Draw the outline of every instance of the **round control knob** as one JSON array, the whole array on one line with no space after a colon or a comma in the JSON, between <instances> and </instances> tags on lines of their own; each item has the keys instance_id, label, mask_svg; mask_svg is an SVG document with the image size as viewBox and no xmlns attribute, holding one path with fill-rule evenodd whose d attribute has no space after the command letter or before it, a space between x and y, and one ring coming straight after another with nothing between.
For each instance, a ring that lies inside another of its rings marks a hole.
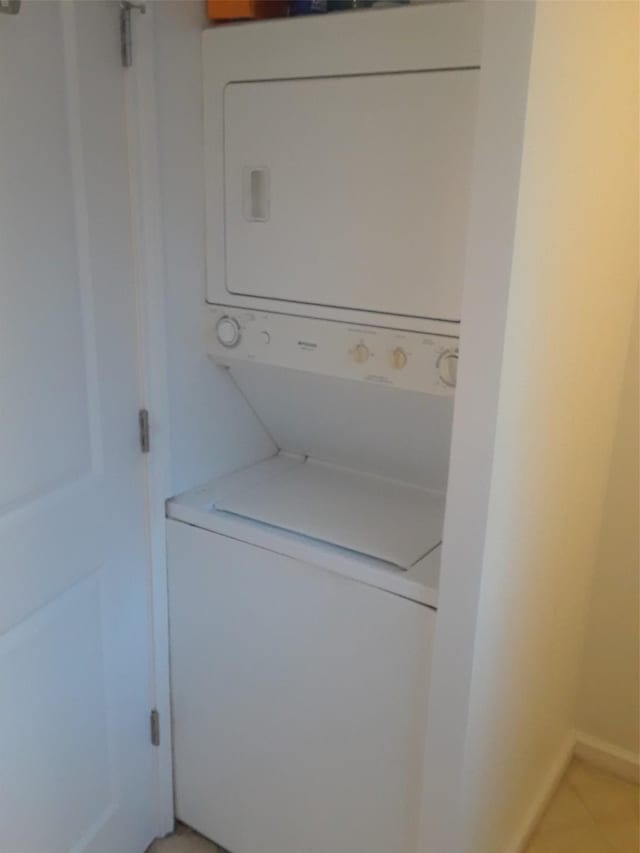
<instances>
[{"instance_id":1,"label":"round control knob","mask_svg":"<svg viewBox=\"0 0 640 853\"><path fill-rule=\"evenodd\" d=\"M440 378L448 387L456 387L457 377L458 354L456 351L446 350L440 356L437 363Z\"/></svg>"},{"instance_id":2,"label":"round control knob","mask_svg":"<svg viewBox=\"0 0 640 853\"><path fill-rule=\"evenodd\" d=\"M395 369L401 369L405 367L407 363L408 358L406 352L401 348L395 348L391 354L391 366Z\"/></svg>"},{"instance_id":3,"label":"round control knob","mask_svg":"<svg viewBox=\"0 0 640 853\"><path fill-rule=\"evenodd\" d=\"M222 345L228 348L233 348L239 343L241 336L240 328L238 322L233 318L225 315L219 319L216 325L216 334L219 341Z\"/></svg>"},{"instance_id":4,"label":"round control knob","mask_svg":"<svg viewBox=\"0 0 640 853\"><path fill-rule=\"evenodd\" d=\"M362 364L368 361L370 354L369 350L365 344L361 343L356 345L352 351L351 350L353 360L357 363Z\"/></svg>"}]
</instances>

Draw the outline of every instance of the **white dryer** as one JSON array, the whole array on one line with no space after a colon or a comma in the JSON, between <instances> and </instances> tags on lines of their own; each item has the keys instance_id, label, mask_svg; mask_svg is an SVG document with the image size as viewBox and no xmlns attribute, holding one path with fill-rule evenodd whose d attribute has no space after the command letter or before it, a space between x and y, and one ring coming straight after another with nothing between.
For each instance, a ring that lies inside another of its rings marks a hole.
<instances>
[{"instance_id":1,"label":"white dryer","mask_svg":"<svg viewBox=\"0 0 640 853\"><path fill-rule=\"evenodd\" d=\"M461 2L362 12L357 15L299 18L246 27L213 28L203 35L207 232L207 302L218 305L368 325L427 331L456 327L460 320L477 95L480 72L482 3Z\"/></svg>"},{"instance_id":2,"label":"white dryer","mask_svg":"<svg viewBox=\"0 0 640 853\"><path fill-rule=\"evenodd\" d=\"M438 582L443 496L395 481L288 454L276 456L168 502L168 531L173 723L177 817L234 853L407 853L417 848L426 704Z\"/></svg>"}]
</instances>

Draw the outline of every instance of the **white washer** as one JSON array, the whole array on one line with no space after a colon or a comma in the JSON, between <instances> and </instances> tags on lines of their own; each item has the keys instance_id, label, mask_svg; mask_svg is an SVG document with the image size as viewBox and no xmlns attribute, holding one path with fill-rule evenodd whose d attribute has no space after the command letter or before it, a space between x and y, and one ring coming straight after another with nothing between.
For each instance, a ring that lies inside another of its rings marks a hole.
<instances>
[{"instance_id":1,"label":"white washer","mask_svg":"<svg viewBox=\"0 0 640 853\"><path fill-rule=\"evenodd\" d=\"M167 520L176 803L177 817L234 853L411 853L417 849L423 741L432 639L435 624L443 496L393 481L287 454L281 454L170 501Z\"/></svg>"}]
</instances>

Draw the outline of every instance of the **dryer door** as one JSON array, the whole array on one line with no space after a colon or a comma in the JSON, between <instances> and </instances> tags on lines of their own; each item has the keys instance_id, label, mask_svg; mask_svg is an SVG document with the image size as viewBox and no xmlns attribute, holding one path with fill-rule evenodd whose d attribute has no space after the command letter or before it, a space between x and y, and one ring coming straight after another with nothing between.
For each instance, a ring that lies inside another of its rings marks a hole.
<instances>
[{"instance_id":1,"label":"dryer door","mask_svg":"<svg viewBox=\"0 0 640 853\"><path fill-rule=\"evenodd\" d=\"M230 83L225 90L225 155L226 289L231 294L272 299L290 302L459 321L478 71L470 69L309 79Z\"/></svg>"}]
</instances>

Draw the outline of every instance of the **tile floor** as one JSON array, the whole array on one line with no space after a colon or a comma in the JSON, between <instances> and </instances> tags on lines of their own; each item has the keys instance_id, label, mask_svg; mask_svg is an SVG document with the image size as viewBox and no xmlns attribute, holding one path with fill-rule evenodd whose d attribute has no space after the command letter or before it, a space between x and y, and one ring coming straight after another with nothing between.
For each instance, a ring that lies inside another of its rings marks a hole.
<instances>
[{"instance_id":1,"label":"tile floor","mask_svg":"<svg viewBox=\"0 0 640 853\"><path fill-rule=\"evenodd\" d=\"M212 843L185 826L178 824L175 833L165 838L155 841L146 853L225 853L222 850Z\"/></svg>"},{"instance_id":2,"label":"tile floor","mask_svg":"<svg viewBox=\"0 0 640 853\"><path fill-rule=\"evenodd\" d=\"M640 789L635 785L613 776L579 760L574 759L530 842L527 853L640 853L639 821L640 809Z\"/></svg>"},{"instance_id":3,"label":"tile floor","mask_svg":"<svg viewBox=\"0 0 640 853\"><path fill-rule=\"evenodd\" d=\"M640 853L639 823L640 803L640 788L574 758L528 847L527 853ZM224 853L219 848L188 828L180 825L175 834L155 842L147 853Z\"/></svg>"}]
</instances>

